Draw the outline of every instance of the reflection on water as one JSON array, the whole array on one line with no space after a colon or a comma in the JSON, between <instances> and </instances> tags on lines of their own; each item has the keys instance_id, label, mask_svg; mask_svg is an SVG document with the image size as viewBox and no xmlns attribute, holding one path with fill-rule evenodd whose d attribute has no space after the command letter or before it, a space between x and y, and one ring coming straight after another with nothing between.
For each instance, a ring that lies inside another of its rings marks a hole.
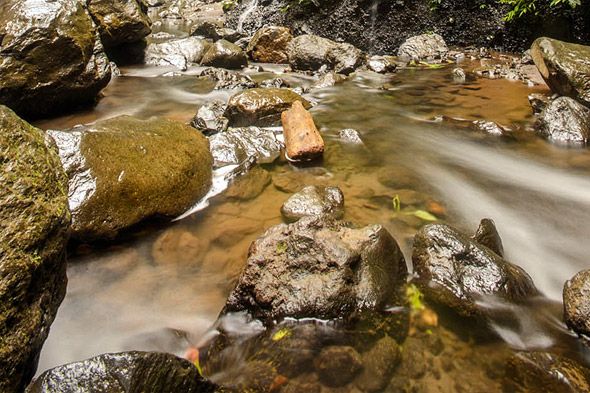
<instances>
[{"instance_id":1,"label":"reflection on water","mask_svg":"<svg viewBox=\"0 0 590 393\"><path fill-rule=\"evenodd\" d=\"M426 210L456 226L472 231L482 217L493 217L502 236L508 259L524 267L544 294L558 301L564 280L588 265L588 234L590 230L590 159L588 150L557 149L526 131L532 119L526 95L543 88L531 89L518 82L481 80L467 84L453 83L450 69L434 70L405 70L389 77L363 73L336 87L313 91L310 98L320 103L311 111L327 142L325 159L314 167L296 168L284 161L262 167L272 182L247 182L212 199L209 207L157 231L148 231L109 249L82 249L70 259L68 292L42 353L39 370L106 352L134 349L163 350L182 355L188 346L198 346L208 328L213 324L244 262L250 242L271 226L281 221L279 208L289 194L308 184L339 186L345 194L346 218L360 225L381 223L397 238L406 256L410 261L412 235L423 223L418 217L393 215L391 200L397 194L403 205ZM197 69L180 76L163 76L171 70L149 68L123 69L124 75L110 83L96 109L38 123L42 128L63 128L125 113L145 117L157 115L188 122L201 104L214 99L227 99L232 92L212 90L214 83L194 77ZM516 348L573 345L561 321L559 304L548 302L549 306L506 310L519 317L520 326L498 324L493 327L506 342ZM470 120L486 119L514 129L512 138L498 138L431 121L438 114ZM357 128L364 141L363 146L342 144L337 137L341 128ZM293 86L310 83L309 76L281 75ZM258 80L273 76L269 72L252 76Z\"/></svg>"}]
</instances>

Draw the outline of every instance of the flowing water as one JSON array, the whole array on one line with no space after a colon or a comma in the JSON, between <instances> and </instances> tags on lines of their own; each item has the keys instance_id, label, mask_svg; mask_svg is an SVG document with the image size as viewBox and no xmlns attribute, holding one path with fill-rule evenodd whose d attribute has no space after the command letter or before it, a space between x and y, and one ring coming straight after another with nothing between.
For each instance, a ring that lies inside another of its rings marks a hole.
<instances>
[{"instance_id":1,"label":"flowing water","mask_svg":"<svg viewBox=\"0 0 590 393\"><path fill-rule=\"evenodd\" d=\"M391 199L398 194L403 205L425 210L434 205L439 219L471 232L482 217L494 218L503 240L507 259L525 268L547 299L534 301L529 307L489 304L513 315L513 323L496 322L492 326L508 349L559 349L584 360L585 353L579 349L561 321L560 299L564 281L588 265L590 222L590 150L558 148L536 137L529 129L533 120L527 94L546 91L544 87L531 88L519 82L482 79L464 84L452 81L451 68L437 69L406 69L387 77L361 71L347 81L332 88L313 90L309 98L318 103L311 111L327 143L323 161L301 169L281 160L252 172L240 183L208 201L210 206L163 228L148 227L111 247L79 246L70 258L68 291L42 353L39 370L102 353L134 349L168 351L182 356L188 347L202 345L245 261L249 244L270 226L281 222L280 205L296 190L307 184L338 185L345 194L346 219L360 225L382 223L398 241L409 263L412 236L423 223L418 217L394 215ZM96 109L38 123L41 128L64 128L122 114L146 117L157 115L188 122L200 105L214 98L226 99L232 92L212 90L214 84L195 78L195 68L181 76L165 76L169 69L128 68L108 86ZM475 132L452 122L434 120L442 115L455 118L494 121L513 130L508 136L498 137ZM360 132L365 145L346 145L337 136L342 128L354 128ZM311 84L311 77L295 74L282 74L294 86ZM272 72L251 74L257 81L274 76ZM480 353L495 350L496 344L481 344ZM255 181L260 177L269 177L272 181ZM280 72L281 66L268 69Z\"/></svg>"}]
</instances>

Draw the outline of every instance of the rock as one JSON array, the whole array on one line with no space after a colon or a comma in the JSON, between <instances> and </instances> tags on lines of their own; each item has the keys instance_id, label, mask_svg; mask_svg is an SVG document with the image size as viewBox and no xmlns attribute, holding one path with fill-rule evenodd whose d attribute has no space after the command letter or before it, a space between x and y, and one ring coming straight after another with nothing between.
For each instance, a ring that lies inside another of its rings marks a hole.
<instances>
[{"instance_id":1,"label":"rock","mask_svg":"<svg viewBox=\"0 0 590 393\"><path fill-rule=\"evenodd\" d=\"M463 83L466 81L466 74L463 68L457 67L452 70L452 74L454 82Z\"/></svg>"},{"instance_id":2,"label":"rock","mask_svg":"<svg viewBox=\"0 0 590 393\"><path fill-rule=\"evenodd\" d=\"M337 187L327 187L307 186L300 191L290 197L283 204L280 211L287 221L296 221L301 218L306 216L321 215L325 214L338 219L343 217L344 213L344 196L341 190Z\"/></svg>"},{"instance_id":3,"label":"rock","mask_svg":"<svg viewBox=\"0 0 590 393\"><path fill-rule=\"evenodd\" d=\"M352 229L344 223L335 221L327 217L312 216L303 218L292 224L280 224L270 228L250 246L248 260L235 288L230 294L222 313L245 311L268 325L287 317L296 318L316 318L323 319L340 318L344 320L363 310L379 310L386 304L394 304L400 287L406 282L407 269L403 256L396 242L382 226L374 225L358 229Z\"/></svg>"},{"instance_id":4,"label":"rock","mask_svg":"<svg viewBox=\"0 0 590 393\"><path fill-rule=\"evenodd\" d=\"M351 144L356 144L361 145L364 143L363 142L358 131L354 129L343 129L339 131L339 137L343 142Z\"/></svg>"},{"instance_id":5,"label":"rock","mask_svg":"<svg viewBox=\"0 0 590 393\"><path fill-rule=\"evenodd\" d=\"M348 75L364 63L364 53L352 45L345 43L337 43L328 39L312 35L301 35L291 40L287 47L289 63L294 70L318 70L325 65L330 69L336 72Z\"/></svg>"},{"instance_id":6,"label":"rock","mask_svg":"<svg viewBox=\"0 0 590 393\"><path fill-rule=\"evenodd\" d=\"M214 41L220 40L222 39L234 43L242 37L241 33L229 28L226 28L221 25L210 20L204 20L197 23L190 35L193 36L199 36L210 39Z\"/></svg>"},{"instance_id":7,"label":"rock","mask_svg":"<svg viewBox=\"0 0 590 393\"><path fill-rule=\"evenodd\" d=\"M242 128L230 128L225 132L218 133L210 137L210 146L215 168L233 164L239 164L252 158L259 163L270 163L280 156L283 145L275 136L274 132L256 127L246 127Z\"/></svg>"},{"instance_id":8,"label":"rock","mask_svg":"<svg viewBox=\"0 0 590 393\"><path fill-rule=\"evenodd\" d=\"M494 221L491 219L485 218L481 220L481 221L472 239L479 244L487 247L501 257L504 257L504 251L502 241L495 225Z\"/></svg>"},{"instance_id":9,"label":"rock","mask_svg":"<svg viewBox=\"0 0 590 393\"><path fill-rule=\"evenodd\" d=\"M477 120L472 122L472 128L476 131L482 132L490 135L501 136L506 134L509 130L501 126L494 122L490 121L481 120Z\"/></svg>"},{"instance_id":10,"label":"rock","mask_svg":"<svg viewBox=\"0 0 590 393\"><path fill-rule=\"evenodd\" d=\"M56 393L97 392L119 393L128 392L150 392L172 393L176 392L205 393L212 393L217 391L217 387L202 377L196 367L189 361L170 354L162 353L133 351L111 354L104 354L82 361L59 366L49 370L38 377L27 389L26 393Z\"/></svg>"},{"instance_id":11,"label":"rock","mask_svg":"<svg viewBox=\"0 0 590 393\"><path fill-rule=\"evenodd\" d=\"M430 224L422 228L415 236L412 259L415 275L415 282L430 300L448 307L463 316L473 316L480 315L485 312L476 302L487 296L498 297L506 301L517 302L522 301L528 297L536 295L537 291L531 279L523 269L502 259L499 255L445 224Z\"/></svg>"},{"instance_id":12,"label":"rock","mask_svg":"<svg viewBox=\"0 0 590 393\"><path fill-rule=\"evenodd\" d=\"M161 265L193 266L201 260L206 251L207 245L206 241L202 241L194 234L188 230L181 228L174 227L167 230L159 236L154 242L152 248L152 256L156 264Z\"/></svg>"},{"instance_id":13,"label":"rock","mask_svg":"<svg viewBox=\"0 0 590 393\"><path fill-rule=\"evenodd\" d=\"M93 103L101 89L107 85L110 79L109 61L104 53L94 24L90 16L85 11L83 2L76 0L41 0L35 1L3 0L0 9L0 104L7 105L22 116L39 117L70 110L81 105Z\"/></svg>"},{"instance_id":14,"label":"rock","mask_svg":"<svg viewBox=\"0 0 590 393\"><path fill-rule=\"evenodd\" d=\"M250 200L255 198L260 195L271 182L271 177L268 171L265 170L258 166L255 166L246 174L237 178L227 189L224 194L228 198L242 200Z\"/></svg>"},{"instance_id":15,"label":"rock","mask_svg":"<svg viewBox=\"0 0 590 393\"><path fill-rule=\"evenodd\" d=\"M167 66L172 65L183 71L187 69L192 63L199 64L205 53L211 45L208 41L195 37L190 37L186 38L176 39L160 43L152 43L146 48L145 59L146 64L161 66Z\"/></svg>"},{"instance_id":16,"label":"rock","mask_svg":"<svg viewBox=\"0 0 590 393\"><path fill-rule=\"evenodd\" d=\"M569 359L548 353L542 352L520 352L511 357L506 364L503 388L505 392L523 393L536 392L551 392L580 393L590 391L590 370Z\"/></svg>"},{"instance_id":17,"label":"rock","mask_svg":"<svg viewBox=\"0 0 590 393\"><path fill-rule=\"evenodd\" d=\"M327 73L322 75L311 87L314 89L319 89L324 88L331 87L346 80L346 76L332 72Z\"/></svg>"},{"instance_id":18,"label":"rock","mask_svg":"<svg viewBox=\"0 0 590 393\"><path fill-rule=\"evenodd\" d=\"M121 116L85 126L78 126L66 131L48 131L58 145L62 163L69 178L69 202L73 217L73 236L79 239L113 238L119 232L147 218L161 217L174 218L192 206L207 192L211 183L212 161L207 140L203 135L188 125L160 118L141 120L128 116Z\"/></svg>"},{"instance_id":19,"label":"rock","mask_svg":"<svg viewBox=\"0 0 590 393\"><path fill-rule=\"evenodd\" d=\"M225 114L232 126L275 126L280 124L281 113L291 107L294 102L300 101L306 109L311 106L309 102L297 94L288 89L264 88L256 88L242 91L236 94L229 99L227 109Z\"/></svg>"},{"instance_id":20,"label":"rock","mask_svg":"<svg viewBox=\"0 0 590 393\"><path fill-rule=\"evenodd\" d=\"M284 80L285 79L279 78L271 78L273 79L268 79L261 82L260 82L259 86L261 87L270 88L286 88L290 87L289 83Z\"/></svg>"},{"instance_id":21,"label":"rock","mask_svg":"<svg viewBox=\"0 0 590 393\"><path fill-rule=\"evenodd\" d=\"M257 62L268 63L273 63L284 64L288 63L287 47L289 43L293 38L289 28L277 26L267 26L258 30L254 35L250 41L247 48L247 52L251 59Z\"/></svg>"},{"instance_id":22,"label":"rock","mask_svg":"<svg viewBox=\"0 0 590 393\"><path fill-rule=\"evenodd\" d=\"M545 80L552 90L560 95L567 96L576 99L586 106L590 106L590 47L561 41L545 37L542 37L535 40L531 48L531 55L544 80Z\"/></svg>"},{"instance_id":23,"label":"rock","mask_svg":"<svg viewBox=\"0 0 590 393\"><path fill-rule=\"evenodd\" d=\"M216 81L215 90L226 89L246 89L255 88L257 85L249 76L223 69L207 68L200 73L199 77L212 79Z\"/></svg>"},{"instance_id":24,"label":"rock","mask_svg":"<svg viewBox=\"0 0 590 393\"><path fill-rule=\"evenodd\" d=\"M395 57L391 56L381 56L375 55L368 58L367 65L370 70L377 73L390 73L395 72L397 67L397 63Z\"/></svg>"},{"instance_id":25,"label":"rock","mask_svg":"<svg viewBox=\"0 0 590 393\"><path fill-rule=\"evenodd\" d=\"M390 381L392 373L401 361L401 351L400 347L394 339L386 335L385 337L376 342L374 346L368 351L362 354L362 358L363 370L355 381L355 385L363 392L378 392L383 390Z\"/></svg>"},{"instance_id":26,"label":"rock","mask_svg":"<svg viewBox=\"0 0 590 393\"><path fill-rule=\"evenodd\" d=\"M10 109L0 105L0 216L0 391L8 393L21 392L36 372L38 357L60 304L66 292L66 247L70 222L70 215L67 203L67 178L61 166L55 147L49 143L46 147L44 132L30 125L16 116Z\"/></svg>"},{"instance_id":27,"label":"rock","mask_svg":"<svg viewBox=\"0 0 590 393\"><path fill-rule=\"evenodd\" d=\"M533 110L533 114L539 114L544 110L551 100L551 98L544 94L538 93L533 93L528 96L528 98L529 102Z\"/></svg>"},{"instance_id":28,"label":"rock","mask_svg":"<svg viewBox=\"0 0 590 393\"><path fill-rule=\"evenodd\" d=\"M227 106L222 100L215 100L214 101L207 103L199 108L196 114L191 121L191 126L192 126L200 130L203 134L208 135L224 131L228 128L229 120L224 115Z\"/></svg>"},{"instance_id":29,"label":"rock","mask_svg":"<svg viewBox=\"0 0 590 393\"><path fill-rule=\"evenodd\" d=\"M316 127L311 115L300 102L296 101L289 110L284 111L281 116L285 142L287 159L295 161L300 161L311 160L320 157L324 151L324 142Z\"/></svg>"},{"instance_id":30,"label":"rock","mask_svg":"<svg viewBox=\"0 0 590 393\"><path fill-rule=\"evenodd\" d=\"M361 370L363 365L359 353L353 348L349 346L331 346L323 349L315 360L315 368L322 382L329 386L336 387L345 385L352 381Z\"/></svg>"},{"instance_id":31,"label":"rock","mask_svg":"<svg viewBox=\"0 0 590 393\"><path fill-rule=\"evenodd\" d=\"M220 40L211 45L210 47L205 53L200 63L205 66L220 67L230 69L239 69L247 66L248 60L245 52L238 46L226 40Z\"/></svg>"},{"instance_id":32,"label":"rock","mask_svg":"<svg viewBox=\"0 0 590 393\"><path fill-rule=\"evenodd\" d=\"M439 34L424 34L408 38L398 49L398 56L404 59L417 61L421 61L425 60L429 61L436 60L443 60L446 56L448 52L448 48L443 38Z\"/></svg>"},{"instance_id":33,"label":"rock","mask_svg":"<svg viewBox=\"0 0 590 393\"><path fill-rule=\"evenodd\" d=\"M572 145L585 146L588 142L590 135L590 109L568 97L559 97L549 103L539 116L537 127L537 133L553 142L565 145Z\"/></svg>"},{"instance_id":34,"label":"rock","mask_svg":"<svg viewBox=\"0 0 590 393\"><path fill-rule=\"evenodd\" d=\"M147 8L142 0L86 0L87 8L92 18L98 26L101 40L106 49L121 45L133 43L143 40L147 35L151 33L151 21L147 14Z\"/></svg>"},{"instance_id":35,"label":"rock","mask_svg":"<svg viewBox=\"0 0 590 393\"><path fill-rule=\"evenodd\" d=\"M590 270L583 270L578 273L571 279L565 282L563 293L564 313L565 321L569 328L579 334L590 338Z\"/></svg>"}]
</instances>

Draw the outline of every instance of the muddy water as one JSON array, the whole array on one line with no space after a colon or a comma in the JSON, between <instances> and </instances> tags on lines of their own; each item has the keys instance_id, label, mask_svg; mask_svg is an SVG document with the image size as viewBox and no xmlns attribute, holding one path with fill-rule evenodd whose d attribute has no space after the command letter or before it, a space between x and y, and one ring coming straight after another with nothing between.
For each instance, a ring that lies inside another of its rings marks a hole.
<instances>
[{"instance_id":1,"label":"muddy water","mask_svg":"<svg viewBox=\"0 0 590 393\"><path fill-rule=\"evenodd\" d=\"M464 84L453 82L450 68L436 70L408 69L389 77L360 72L350 80L333 88L314 90L308 97L318 103L311 111L327 143L324 161L299 169L282 160L252 172L222 194L212 199L208 208L163 228L149 228L112 247L79 247L70 259L68 292L44 348L38 370L108 352L134 349L167 351L182 355L187 347L203 343L245 261L249 243L269 227L281 221L279 208L289 194L308 184L338 185L345 194L347 219L360 225L380 222L395 236L410 261L412 236L425 221L411 215L393 213L392 198L398 195L405 211L427 210L439 219L472 232L481 217L493 217L501 233L508 259L524 267L547 298L559 301L564 280L588 265L590 222L590 151L558 148L535 137L529 129L533 120L526 95L546 90L504 80L479 80ZM123 114L145 117L156 115L188 122L200 104L215 98L227 99L231 92L212 91L213 83L196 79L196 69L182 75L171 76L172 69L130 68L108 86L100 103L93 110L38 123L41 128L62 128ZM518 324L492 326L511 348L522 349L557 348L583 356L561 322L559 302L543 301L526 308L510 309ZM513 130L507 137L487 136L456 124L433 120L442 115L460 119L494 121ZM338 139L338 130L351 127L361 132L364 146L348 145ZM311 84L309 76L290 74L282 76L295 86ZM274 76L271 72L252 74L258 80Z\"/></svg>"}]
</instances>

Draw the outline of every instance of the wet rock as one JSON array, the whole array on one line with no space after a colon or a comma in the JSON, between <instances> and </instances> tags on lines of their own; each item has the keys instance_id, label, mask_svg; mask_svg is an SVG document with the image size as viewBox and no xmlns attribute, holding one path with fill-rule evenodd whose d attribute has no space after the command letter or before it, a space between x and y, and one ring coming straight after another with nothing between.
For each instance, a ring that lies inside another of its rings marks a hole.
<instances>
[{"instance_id":1,"label":"wet rock","mask_svg":"<svg viewBox=\"0 0 590 393\"><path fill-rule=\"evenodd\" d=\"M336 387L345 385L352 381L361 370L363 365L360 354L353 348L349 346L332 346L323 349L315 360L315 368L322 382L326 385Z\"/></svg>"},{"instance_id":2,"label":"wet rock","mask_svg":"<svg viewBox=\"0 0 590 393\"><path fill-rule=\"evenodd\" d=\"M448 52L448 48L443 38L439 34L424 34L408 38L398 49L398 56L404 59L418 61L424 61L443 60L446 56Z\"/></svg>"},{"instance_id":3,"label":"wet rock","mask_svg":"<svg viewBox=\"0 0 590 393\"><path fill-rule=\"evenodd\" d=\"M269 172L257 166L250 170L247 174L236 179L225 192L224 195L228 198L232 199L247 200L253 199L260 195L271 182L271 177Z\"/></svg>"},{"instance_id":4,"label":"wet rock","mask_svg":"<svg viewBox=\"0 0 590 393\"><path fill-rule=\"evenodd\" d=\"M568 97L559 97L548 104L539 117L536 131L542 136L557 144L585 146L588 142L590 135L590 109L577 102L573 99Z\"/></svg>"},{"instance_id":5,"label":"wet rock","mask_svg":"<svg viewBox=\"0 0 590 393\"><path fill-rule=\"evenodd\" d=\"M247 66L248 60L245 52L238 46L226 40L219 40L209 47L209 48L205 53L201 61L201 64L206 66L219 67L230 69L239 69Z\"/></svg>"},{"instance_id":6,"label":"wet rock","mask_svg":"<svg viewBox=\"0 0 590 393\"><path fill-rule=\"evenodd\" d=\"M382 391L390 381L392 373L401 361L401 351L399 346L395 340L388 336L385 337L376 342L374 346L368 351L362 354L363 371L355 381L355 385L363 392L375 392Z\"/></svg>"},{"instance_id":7,"label":"wet rock","mask_svg":"<svg viewBox=\"0 0 590 393\"><path fill-rule=\"evenodd\" d=\"M362 65L365 59L363 52L352 45L345 43L337 43L328 39L312 35L301 35L291 40L287 48L289 63L294 70L319 70L322 66L326 66L330 69L338 73L349 74Z\"/></svg>"},{"instance_id":8,"label":"wet rock","mask_svg":"<svg viewBox=\"0 0 590 393\"><path fill-rule=\"evenodd\" d=\"M210 137L210 145L215 167L219 167L232 164L239 164L252 158L259 163L268 163L272 162L279 157L283 144L276 137L273 131L254 127L245 127L243 128L230 128L225 132L218 133Z\"/></svg>"},{"instance_id":9,"label":"wet rock","mask_svg":"<svg viewBox=\"0 0 590 393\"><path fill-rule=\"evenodd\" d=\"M117 393L130 392L145 392L149 391L167 393L179 392L202 393L212 393L217 391L217 387L202 377L197 369L190 361L179 358L171 354L162 353L133 351L111 354L105 354L82 361L59 366L47 371L38 377L27 389L27 393L71 393L85 391Z\"/></svg>"},{"instance_id":10,"label":"wet rock","mask_svg":"<svg viewBox=\"0 0 590 393\"><path fill-rule=\"evenodd\" d=\"M261 82L260 82L259 86L261 87L270 88L286 88L290 87L289 83L284 80L285 79L279 78L271 78L273 79L268 79Z\"/></svg>"},{"instance_id":11,"label":"wet rock","mask_svg":"<svg viewBox=\"0 0 590 393\"><path fill-rule=\"evenodd\" d=\"M196 24L193 30L190 35L193 36L199 36L210 39L214 41L220 40L222 39L234 43L242 37L241 33L238 32L232 29L223 27L219 22L214 22L210 20L203 20Z\"/></svg>"},{"instance_id":12,"label":"wet rock","mask_svg":"<svg viewBox=\"0 0 590 393\"><path fill-rule=\"evenodd\" d=\"M367 65L370 70L377 73L382 73L382 74L395 72L397 66L397 62L395 57L391 56L380 56L376 55L370 57L367 62Z\"/></svg>"},{"instance_id":13,"label":"wet rock","mask_svg":"<svg viewBox=\"0 0 590 393\"><path fill-rule=\"evenodd\" d=\"M344 196L341 190L337 187L327 187L307 186L292 196L284 202L281 208L281 212L284 218L289 221L296 221L301 218L306 216L321 215L325 214L335 218L342 218L344 214Z\"/></svg>"},{"instance_id":14,"label":"wet rock","mask_svg":"<svg viewBox=\"0 0 590 393\"><path fill-rule=\"evenodd\" d=\"M145 57L145 63L158 66L167 66L172 65L183 71L187 69L193 63L198 64L211 45L208 41L195 37L187 37L189 38L175 39L160 43L153 43L147 46Z\"/></svg>"},{"instance_id":15,"label":"wet rock","mask_svg":"<svg viewBox=\"0 0 590 393\"><path fill-rule=\"evenodd\" d=\"M320 76L318 80L310 87L313 89L320 89L324 88L331 87L346 80L346 76L336 73L332 72L328 72Z\"/></svg>"},{"instance_id":16,"label":"wet rock","mask_svg":"<svg viewBox=\"0 0 590 393\"><path fill-rule=\"evenodd\" d=\"M364 143L363 142L358 131L354 129L343 129L339 131L339 139L346 143L362 145Z\"/></svg>"},{"instance_id":17,"label":"wet rock","mask_svg":"<svg viewBox=\"0 0 590 393\"><path fill-rule=\"evenodd\" d=\"M453 79L455 82L464 83L466 80L466 74L464 70L462 68L458 67L456 68L454 68L452 72Z\"/></svg>"},{"instance_id":18,"label":"wet rock","mask_svg":"<svg viewBox=\"0 0 590 393\"><path fill-rule=\"evenodd\" d=\"M286 317L299 318L311 317L320 319L341 318L345 320L355 313L365 310L381 309L382 305L394 303L400 287L405 282L407 270L403 256L396 242L384 228L378 225L355 229L326 217L303 217L294 224L280 224L270 228L251 245L246 266L225 305L223 313L245 311L269 325Z\"/></svg>"},{"instance_id":19,"label":"wet rock","mask_svg":"<svg viewBox=\"0 0 590 393\"><path fill-rule=\"evenodd\" d=\"M482 120L472 121L473 128L477 131L483 132L490 135L501 136L507 133L508 130L494 122Z\"/></svg>"},{"instance_id":20,"label":"wet rock","mask_svg":"<svg viewBox=\"0 0 590 393\"><path fill-rule=\"evenodd\" d=\"M233 368L229 370L225 370L221 375L217 376L218 382L226 391L233 392L274 392L273 385L278 375L274 367L270 364L262 361L252 360Z\"/></svg>"},{"instance_id":21,"label":"wet rock","mask_svg":"<svg viewBox=\"0 0 590 393\"><path fill-rule=\"evenodd\" d=\"M206 242L200 240L196 235L185 229L181 228L170 228L160 235L153 244L152 249L152 256L155 262L160 265L166 265L193 266L201 260L206 250L207 246Z\"/></svg>"},{"instance_id":22,"label":"wet rock","mask_svg":"<svg viewBox=\"0 0 590 393\"><path fill-rule=\"evenodd\" d=\"M415 236L412 259L415 275L415 282L430 300L451 308L459 314L465 316L481 315L485 311L476 303L486 296L495 296L507 301L518 302L538 293L531 279L523 269L502 259L499 255L449 226L444 224L431 224L422 228Z\"/></svg>"},{"instance_id":23,"label":"wet rock","mask_svg":"<svg viewBox=\"0 0 590 393\"><path fill-rule=\"evenodd\" d=\"M95 102L98 92L108 84L110 77L109 61L103 51L96 28L91 18L84 9L84 3L77 0L42 0L36 1L4 0L1 5L0 20L0 34L1 40L0 57L0 104L7 105L22 116L38 117L73 109L81 105Z\"/></svg>"},{"instance_id":24,"label":"wet rock","mask_svg":"<svg viewBox=\"0 0 590 393\"><path fill-rule=\"evenodd\" d=\"M191 126L192 126L200 130L203 134L208 135L224 131L228 128L229 120L224 115L227 106L222 100L215 100L200 107L191 122Z\"/></svg>"},{"instance_id":25,"label":"wet rock","mask_svg":"<svg viewBox=\"0 0 590 393\"><path fill-rule=\"evenodd\" d=\"M289 43L293 38L289 28L277 26L267 26L258 30L254 35L250 41L247 48L247 52L254 61L265 63L274 63L283 64L288 63L287 47Z\"/></svg>"},{"instance_id":26,"label":"wet rock","mask_svg":"<svg viewBox=\"0 0 590 393\"><path fill-rule=\"evenodd\" d=\"M228 89L247 89L254 88L258 85L249 76L236 72L228 71L230 70L211 68L207 68L198 75L203 78L209 78L216 81L215 90Z\"/></svg>"},{"instance_id":27,"label":"wet rock","mask_svg":"<svg viewBox=\"0 0 590 393\"><path fill-rule=\"evenodd\" d=\"M66 266L65 253L70 223L70 215L67 203L67 178L64 174L55 146L48 142L46 147L44 132L30 125L16 116L10 109L0 105L0 216L0 391L8 393L21 392L35 373L39 354L66 290Z\"/></svg>"},{"instance_id":28,"label":"wet rock","mask_svg":"<svg viewBox=\"0 0 590 393\"><path fill-rule=\"evenodd\" d=\"M565 321L569 328L573 330L580 335L584 335L590 338L590 270L583 270L575 275L572 279L566 281L563 292L564 314Z\"/></svg>"},{"instance_id":29,"label":"wet rock","mask_svg":"<svg viewBox=\"0 0 590 393\"><path fill-rule=\"evenodd\" d=\"M151 33L151 21L147 14L147 8L142 0L87 0L86 2L88 11L97 25L103 45L106 49L125 44L135 43L144 39L147 35Z\"/></svg>"},{"instance_id":30,"label":"wet rock","mask_svg":"<svg viewBox=\"0 0 590 393\"><path fill-rule=\"evenodd\" d=\"M504 251L502 241L493 220L484 217L481 221L473 237L472 237L474 241L482 245L487 247L501 257L504 257Z\"/></svg>"},{"instance_id":31,"label":"wet rock","mask_svg":"<svg viewBox=\"0 0 590 393\"><path fill-rule=\"evenodd\" d=\"M544 80L545 80L552 90L560 95L571 97L579 101L586 106L590 106L590 47L561 41L545 37L542 37L535 40L531 48L531 55Z\"/></svg>"},{"instance_id":32,"label":"wet rock","mask_svg":"<svg viewBox=\"0 0 590 393\"><path fill-rule=\"evenodd\" d=\"M529 102L533 110L533 114L539 114L544 110L551 100L551 98L544 94L537 93L533 93L528 96L528 98Z\"/></svg>"},{"instance_id":33,"label":"wet rock","mask_svg":"<svg viewBox=\"0 0 590 393\"><path fill-rule=\"evenodd\" d=\"M235 126L275 126L280 124L281 113L289 109L293 103L299 101L306 108L310 107L309 102L297 94L288 89L264 88L247 89L238 93L231 97L228 102L228 106L225 115L230 121L230 125Z\"/></svg>"},{"instance_id":34,"label":"wet rock","mask_svg":"<svg viewBox=\"0 0 590 393\"><path fill-rule=\"evenodd\" d=\"M207 192L211 182L211 168L212 160L207 140L203 135L188 125L160 118L141 120L128 116L121 116L85 126L78 126L66 131L48 131L58 145L61 160L69 179L69 202L73 217L73 236L80 239L112 238L120 231L148 218L168 217L173 218L181 214L195 203Z\"/></svg>"},{"instance_id":35,"label":"wet rock","mask_svg":"<svg viewBox=\"0 0 590 393\"><path fill-rule=\"evenodd\" d=\"M283 127L284 138L286 147L286 154L288 159L294 161L308 161L320 157L324 151L324 141L317 129L310 113L306 110L301 102L296 101L289 110L284 111L281 115L281 120Z\"/></svg>"},{"instance_id":36,"label":"wet rock","mask_svg":"<svg viewBox=\"0 0 590 393\"><path fill-rule=\"evenodd\" d=\"M519 352L509 359L506 365L506 372L503 383L503 391L507 393L551 392L578 393L590 391L590 370L569 359L548 353L540 352Z\"/></svg>"}]
</instances>

